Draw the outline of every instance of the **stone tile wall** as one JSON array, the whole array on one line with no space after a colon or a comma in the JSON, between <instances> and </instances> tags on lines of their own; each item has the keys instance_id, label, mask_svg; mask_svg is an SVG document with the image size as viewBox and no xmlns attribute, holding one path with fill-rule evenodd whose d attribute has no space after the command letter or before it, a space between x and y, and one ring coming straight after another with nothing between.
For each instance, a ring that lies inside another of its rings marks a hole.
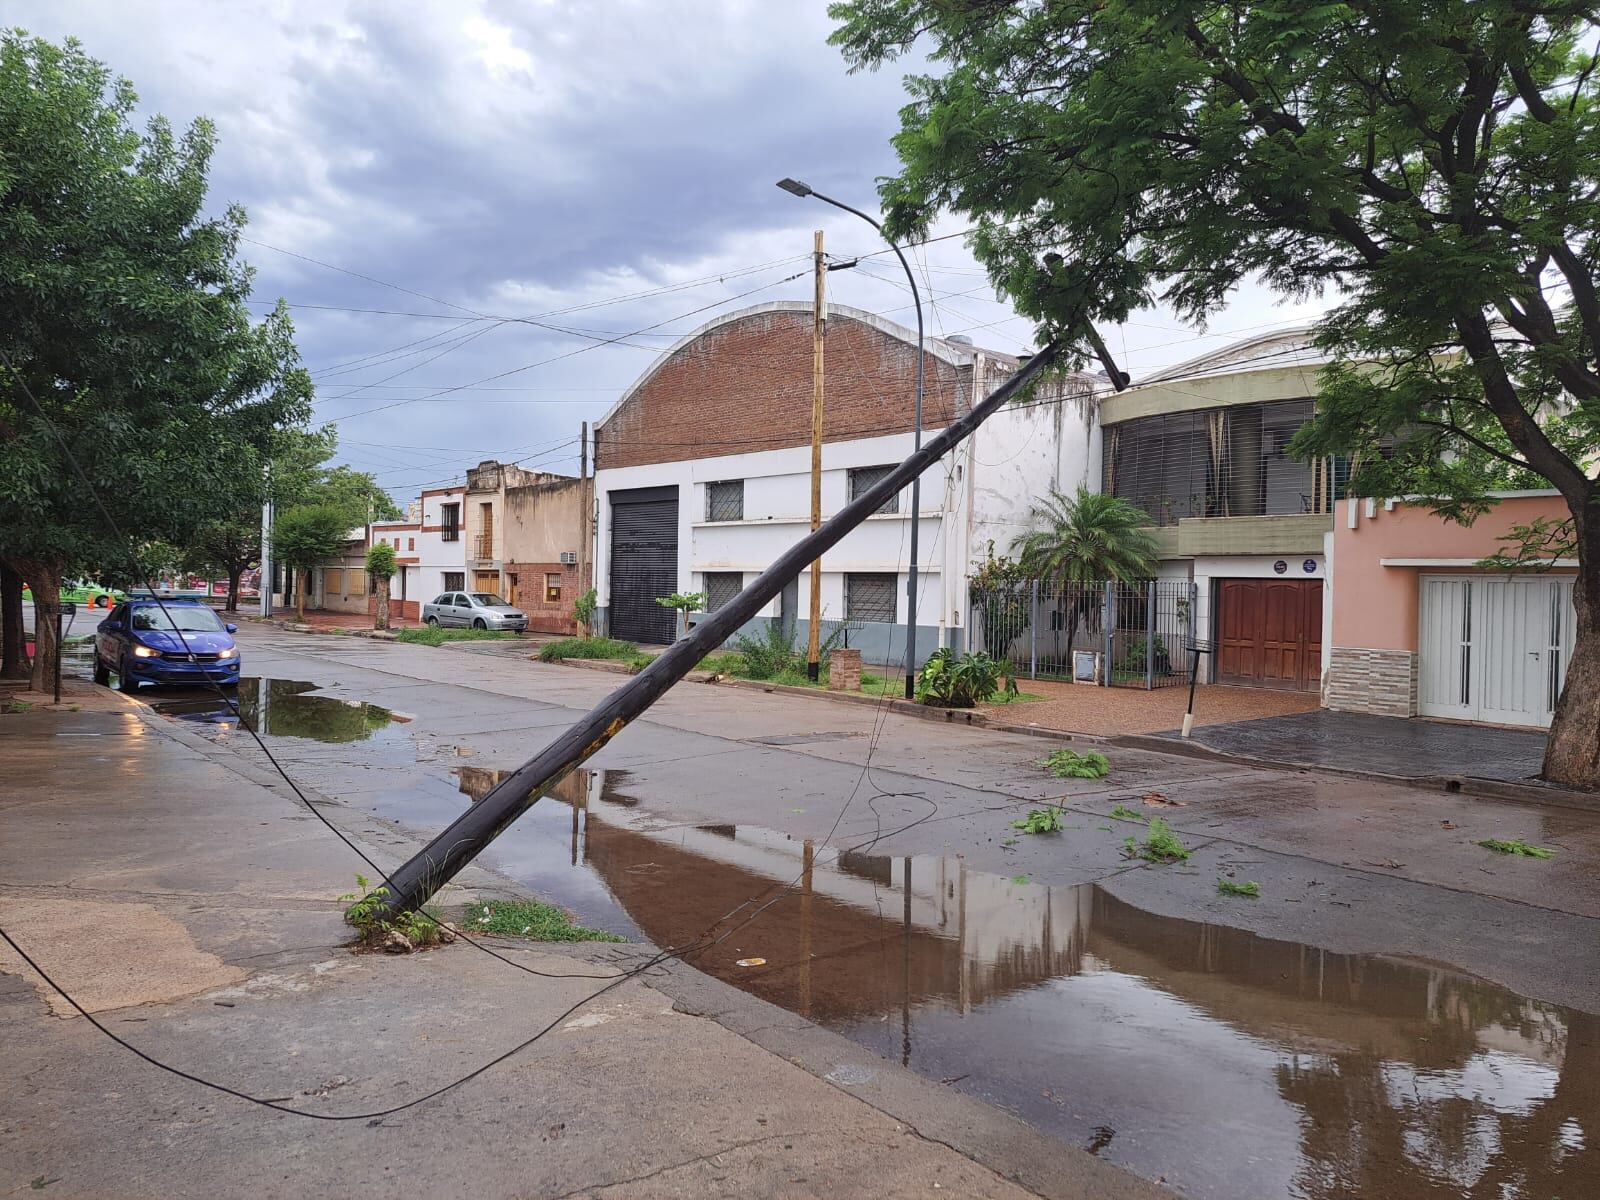
<instances>
[{"instance_id":1,"label":"stone tile wall","mask_svg":"<svg viewBox=\"0 0 1600 1200\"><path fill-rule=\"evenodd\" d=\"M1335 646L1331 653L1330 664L1323 690L1323 706L1334 710L1400 717L1416 716L1418 699L1417 653L1409 651Z\"/></svg>"}]
</instances>

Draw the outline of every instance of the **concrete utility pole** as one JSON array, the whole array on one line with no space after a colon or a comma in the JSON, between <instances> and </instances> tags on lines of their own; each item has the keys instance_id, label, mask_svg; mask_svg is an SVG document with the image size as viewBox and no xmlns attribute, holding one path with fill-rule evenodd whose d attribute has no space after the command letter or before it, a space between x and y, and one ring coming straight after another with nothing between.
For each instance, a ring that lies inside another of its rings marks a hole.
<instances>
[{"instance_id":1,"label":"concrete utility pole","mask_svg":"<svg viewBox=\"0 0 1600 1200\"><path fill-rule=\"evenodd\" d=\"M816 531L821 526L821 488L826 319L825 282L827 272L824 254L824 232L818 229L814 234L813 388L811 462L811 530ZM822 570L820 555L811 563L807 671L809 679L814 682L819 680Z\"/></svg>"},{"instance_id":2,"label":"concrete utility pole","mask_svg":"<svg viewBox=\"0 0 1600 1200\"><path fill-rule=\"evenodd\" d=\"M272 613L273 564L271 558L271 541L274 511L271 487L271 463L265 467L266 487L262 511L259 594L258 599L260 615L265 619L271 619Z\"/></svg>"},{"instance_id":3,"label":"concrete utility pole","mask_svg":"<svg viewBox=\"0 0 1600 1200\"><path fill-rule=\"evenodd\" d=\"M845 505L836 515L785 552L743 590L564 731L455 820L418 853L389 876L385 911L391 914L419 910L432 895L472 861L537 800L597 752L693 668L707 654L716 649L799 576L800 572L962 441L1011 398L1028 387L1059 356L1061 345L1053 341L979 404L914 453L867 491Z\"/></svg>"}]
</instances>

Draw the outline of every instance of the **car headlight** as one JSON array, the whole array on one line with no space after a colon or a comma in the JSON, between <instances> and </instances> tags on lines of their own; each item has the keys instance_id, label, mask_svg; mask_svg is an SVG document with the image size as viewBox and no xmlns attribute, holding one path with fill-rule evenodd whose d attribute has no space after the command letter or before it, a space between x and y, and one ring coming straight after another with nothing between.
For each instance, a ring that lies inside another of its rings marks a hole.
<instances>
[{"instance_id":1,"label":"car headlight","mask_svg":"<svg viewBox=\"0 0 1600 1200\"><path fill-rule=\"evenodd\" d=\"M161 651L146 645L141 644L133 646L133 656L140 658L155 658L160 656Z\"/></svg>"},{"instance_id":2,"label":"car headlight","mask_svg":"<svg viewBox=\"0 0 1600 1200\"><path fill-rule=\"evenodd\" d=\"M230 647L220 651L218 656L220 660L228 660L236 657L238 653L236 648Z\"/></svg>"}]
</instances>

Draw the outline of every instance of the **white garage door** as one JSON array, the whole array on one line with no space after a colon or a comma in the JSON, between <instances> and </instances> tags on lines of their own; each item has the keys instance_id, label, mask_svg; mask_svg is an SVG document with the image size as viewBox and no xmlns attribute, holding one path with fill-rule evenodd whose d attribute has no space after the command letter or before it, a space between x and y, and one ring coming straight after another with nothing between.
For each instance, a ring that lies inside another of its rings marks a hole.
<instances>
[{"instance_id":1,"label":"white garage door","mask_svg":"<svg viewBox=\"0 0 1600 1200\"><path fill-rule=\"evenodd\" d=\"M1569 664L1574 633L1573 580L1569 577L1422 576L1419 635L1419 712L1423 715L1517 725L1548 726Z\"/></svg>"}]
</instances>

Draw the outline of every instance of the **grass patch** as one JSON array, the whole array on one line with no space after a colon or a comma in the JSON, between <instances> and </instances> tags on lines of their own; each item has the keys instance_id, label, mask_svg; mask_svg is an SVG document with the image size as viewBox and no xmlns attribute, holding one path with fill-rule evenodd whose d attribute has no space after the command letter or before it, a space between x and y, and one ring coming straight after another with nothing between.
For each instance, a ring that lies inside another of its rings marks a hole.
<instances>
[{"instance_id":1,"label":"grass patch","mask_svg":"<svg viewBox=\"0 0 1600 1200\"><path fill-rule=\"evenodd\" d=\"M1120 803L1113 808L1109 814L1113 819L1143 822L1147 819L1144 814L1131 809Z\"/></svg>"},{"instance_id":2,"label":"grass patch","mask_svg":"<svg viewBox=\"0 0 1600 1200\"><path fill-rule=\"evenodd\" d=\"M1052 752L1042 764L1049 773L1058 778L1072 778L1097 779L1105 777L1109 772L1109 761L1104 754L1092 750L1079 752L1064 748Z\"/></svg>"},{"instance_id":3,"label":"grass patch","mask_svg":"<svg viewBox=\"0 0 1600 1200\"><path fill-rule=\"evenodd\" d=\"M532 940L552 942L626 942L625 938L609 932L576 925L563 909L537 901L494 900L475 905L467 911L465 925L473 931L528 938Z\"/></svg>"},{"instance_id":4,"label":"grass patch","mask_svg":"<svg viewBox=\"0 0 1600 1200\"><path fill-rule=\"evenodd\" d=\"M544 662L557 662L567 658L616 660L626 662L640 655L637 645L631 642L602 637L573 637L552 641L541 648L537 657Z\"/></svg>"},{"instance_id":5,"label":"grass patch","mask_svg":"<svg viewBox=\"0 0 1600 1200\"><path fill-rule=\"evenodd\" d=\"M4 712L11 714L21 714L30 711L34 706L29 702L18 700L10 700L5 703Z\"/></svg>"},{"instance_id":6,"label":"grass patch","mask_svg":"<svg viewBox=\"0 0 1600 1200\"><path fill-rule=\"evenodd\" d=\"M979 707L1002 706L1016 704L1042 701L1047 698L1042 695L1020 691L1015 693L1002 691L981 702Z\"/></svg>"},{"instance_id":7,"label":"grass patch","mask_svg":"<svg viewBox=\"0 0 1600 1200\"><path fill-rule=\"evenodd\" d=\"M1253 881L1240 883L1225 879L1219 878L1217 882L1217 890L1219 894L1226 896L1254 898L1259 898L1261 894L1259 884Z\"/></svg>"},{"instance_id":8,"label":"grass patch","mask_svg":"<svg viewBox=\"0 0 1600 1200\"><path fill-rule=\"evenodd\" d=\"M1529 857L1539 859L1551 859L1556 852L1552 849L1531 845L1519 839L1505 840L1491 838L1478 841L1477 845L1501 854Z\"/></svg>"},{"instance_id":9,"label":"grass patch","mask_svg":"<svg viewBox=\"0 0 1600 1200\"><path fill-rule=\"evenodd\" d=\"M1028 834L1042 834L1059 832L1064 826L1061 812L1058 808L1031 809L1025 818L1012 821L1010 826Z\"/></svg>"},{"instance_id":10,"label":"grass patch","mask_svg":"<svg viewBox=\"0 0 1600 1200\"><path fill-rule=\"evenodd\" d=\"M486 640L503 640L519 636L512 630L482 630L471 628L446 628L435 626L416 627L399 630L396 640L403 643L438 646L448 642Z\"/></svg>"},{"instance_id":11,"label":"grass patch","mask_svg":"<svg viewBox=\"0 0 1600 1200\"><path fill-rule=\"evenodd\" d=\"M1158 816L1149 819L1145 840L1141 843L1131 836L1125 840L1125 852L1127 857L1138 858L1154 863L1169 863L1187 860L1192 854L1162 818Z\"/></svg>"}]
</instances>

